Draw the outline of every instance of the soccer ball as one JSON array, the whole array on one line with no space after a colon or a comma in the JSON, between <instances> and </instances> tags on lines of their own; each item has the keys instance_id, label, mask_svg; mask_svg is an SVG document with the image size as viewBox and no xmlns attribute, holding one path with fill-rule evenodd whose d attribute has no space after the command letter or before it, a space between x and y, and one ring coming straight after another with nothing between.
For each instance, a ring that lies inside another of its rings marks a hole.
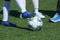
<instances>
[{"instance_id":1,"label":"soccer ball","mask_svg":"<svg viewBox=\"0 0 60 40\"><path fill-rule=\"evenodd\" d=\"M28 19L28 24L30 25L28 25L30 30L38 30L42 28L43 23L41 19L42 18L40 18L36 16Z\"/></svg>"}]
</instances>

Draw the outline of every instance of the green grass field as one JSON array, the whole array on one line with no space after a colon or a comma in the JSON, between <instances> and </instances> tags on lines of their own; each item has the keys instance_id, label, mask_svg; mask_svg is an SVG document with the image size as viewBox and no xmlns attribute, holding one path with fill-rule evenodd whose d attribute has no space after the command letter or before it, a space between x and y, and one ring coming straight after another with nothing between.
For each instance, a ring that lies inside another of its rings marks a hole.
<instances>
[{"instance_id":1,"label":"green grass field","mask_svg":"<svg viewBox=\"0 0 60 40\"><path fill-rule=\"evenodd\" d=\"M11 4L10 9L11 9L9 17L9 21L17 25L17 27L12 27L0 25L0 40L60 40L60 22L55 23L49 22L49 18L53 16L53 14L55 14L56 7L57 1L58 0L40 0L39 9L39 11L43 13L46 17L47 18L43 19L43 24L44 22L42 29L38 31L33 31L27 30L28 26L28 24L27 19L20 19L19 16L20 10L14 0L11 0ZM27 0L27 10L33 12L33 10L32 5L33 7L31 0ZM3 0L1 0L0 3L0 23L2 19L2 12Z\"/></svg>"}]
</instances>

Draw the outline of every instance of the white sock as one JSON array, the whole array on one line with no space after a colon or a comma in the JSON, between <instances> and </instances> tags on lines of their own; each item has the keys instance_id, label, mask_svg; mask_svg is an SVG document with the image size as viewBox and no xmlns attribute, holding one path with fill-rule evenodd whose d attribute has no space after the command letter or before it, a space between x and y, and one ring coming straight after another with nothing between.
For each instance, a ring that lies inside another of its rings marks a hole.
<instances>
[{"instance_id":1,"label":"white sock","mask_svg":"<svg viewBox=\"0 0 60 40\"><path fill-rule=\"evenodd\" d=\"M38 12L39 1L38 3L39 0L32 0L34 8L34 12Z\"/></svg>"},{"instance_id":2,"label":"white sock","mask_svg":"<svg viewBox=\"0 0 60 40\"><path fill-rule=\"evenodd\" d=\"M10 2L8 1L4 1L3 10L3 21L8 21L8 15L10 8Z\"/></svg>"},{"instance_id":3,"label":"white sock","mask_svg":"<svg viewBox=\"0 0 60 40\"><path fill-rule=\"evenodd\" d=\"M22 13L26 11L26 0L16 0L16 2L21 10Z\"/></svg>"}]
</instances>

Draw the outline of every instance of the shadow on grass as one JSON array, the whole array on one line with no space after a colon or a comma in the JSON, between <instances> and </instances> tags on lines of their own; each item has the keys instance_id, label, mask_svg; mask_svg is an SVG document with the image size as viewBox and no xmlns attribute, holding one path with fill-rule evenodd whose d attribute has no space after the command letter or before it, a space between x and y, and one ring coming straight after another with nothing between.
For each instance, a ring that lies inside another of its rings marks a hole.
<instances>
[{"instance_id":1,"label":"shadow on grass","mask_svg":"<svg viewBox=\"0 0 60 40\"><path fill-rule=\"evenodd\" d=\"M21 12L16 11L18 10L11 10L9 14L9 16L11 16L19 18L19 17L21 13ZM1 9L0 14L3 14L3 11Z\"/></svg>"},{"instance_id":2,"label":"shadow on grass","mask_svg":"<svg viewBox=\"0 0 60 40\"><path fill-rule=\"evenodd\" d=\"M38 10L41 12L45 15L49 15L47 16L52 17L55 13L56 11L44 10ZM11 16L19 18L20 15L22 13L16 10L11 10L9 14ZM0 14L3 14L3 11L0 11Z\"/></svg>"},{"instance_id":3,"label":"shadow on grass","mask_svg":"<svg viewBox=\"0 0 60 40\"><path fill-rule=\"evenodd\" d=\"M52 17L55 14L55 11L49 11L49 10L38 10L43 13L44 15L48 15L49 17ZM19 16L21 12L18 12L17 10L12 10L10 11L10 16L16 17L19 18ZM28 28L25 28L25 27L20 27L16 25L15 26L12 26L12 27L15 27L20 29L29 30ZM0 11L0 14L4 13L2 11ZM2 20L0 19L0 24L1 24ZM11 27L11 26L10 26ZM31 31L31 30L30 31Z\"/></svg>"},{"instance_id":4,"label":"shadow on grass","mask_svg":"<svg viewBox=\"0 0 60 40\"><path fill-rule=\"evenodd\" d=\"M38 10L41 12L45 15L48 15L49 17L53 17L56 12L56 11L44 10Z\"/></svg>"},{"instance_id":5,"label":"shadow on grass","mask_svg":"<svg viewBox=\"0 0 60 40\"><path fill-rule=\"evenodd\" d=\"M48 15L49 17L53 17L56 11L44 10L38 10L41 12L45 15ZM11 10L10 12L10 16L16 17L19 18L19 17L21 13L21 12L16 11L18 10Z\"/></svg>"},{"instance_id":6,"label":"shadow on grass","mask_svg":"<svg viewBox=\"0 0 60 40\"><path fill-rule=\"evenodd\" d=\"M10 12L10 16L11 16L19 18L19 17L21 13L21 12L16 11L18 10L11 10Z\"/></svg>"}]
</instances>

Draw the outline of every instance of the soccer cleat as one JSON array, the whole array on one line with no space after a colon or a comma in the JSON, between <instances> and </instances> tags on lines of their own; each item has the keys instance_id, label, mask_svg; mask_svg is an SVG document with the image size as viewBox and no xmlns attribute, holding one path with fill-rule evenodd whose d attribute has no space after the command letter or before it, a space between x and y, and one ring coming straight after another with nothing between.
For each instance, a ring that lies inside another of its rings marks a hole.
<instances>
[{"instance_id":1,"label":"soccer cleat","mask_svg":"<svg viewBox=\"0 0 60 40\"><path fill-rule=\"evenodd\" d=\"M16 26L16 25L11 23L7 21L4 21L0 24L7 26Z\"/></svg>"},{"instance_id":2,"label":"soccer cleat","mask_svg":"<svg viewBox=\"0 0 60 40\"><path fill-rule=\"evenodd\" d=\"M30 18L35 16L35 14L33 13L31 13L27 11L25 12L21 14L20 13L20 18Z\"/></svg>"},{"instance_id":3,"label":"soccer cleat","mask_svg":"<svg viewBox=\"0 0 60 40\"><path fill-rule=\"evenodd\" d=\"M37 16L41 18L45 18L45 17L42 13L38 12L34 12L36 15Z\"/></svg>"},{"instance_id":4,"label":"soccer cleat","mask_svg":"<svg viewBox=\"0 0 60 40\"><path fill-rule=\"evenodd\" d=\"M60 15L56 14L55 15L53 18L50 18L50 21L55 22L56 22L60 21Z\"/></svg>"}]
</instances>

